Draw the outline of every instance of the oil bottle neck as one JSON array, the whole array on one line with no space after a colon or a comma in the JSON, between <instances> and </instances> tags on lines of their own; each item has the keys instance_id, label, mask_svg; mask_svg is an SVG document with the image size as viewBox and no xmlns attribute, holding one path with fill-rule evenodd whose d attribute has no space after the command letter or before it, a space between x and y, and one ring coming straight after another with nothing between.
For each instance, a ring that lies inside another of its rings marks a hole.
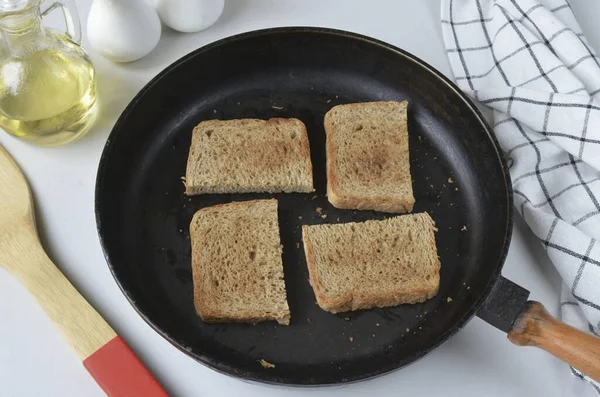
<instances>
[{"instance_id":1,"label":"oil bottle neck","mask_svg":"<svg viewBox=\"0 0 600 397\"><path fill-rule=\"evenodd\" d=\"M29 50L40 46L45 40L45 31L41 22L41 16L38 8L33 8L19 13L0 15L0 32L7 48L14 54L18 54L22 49Z\"/></svg>"}]
</instances>

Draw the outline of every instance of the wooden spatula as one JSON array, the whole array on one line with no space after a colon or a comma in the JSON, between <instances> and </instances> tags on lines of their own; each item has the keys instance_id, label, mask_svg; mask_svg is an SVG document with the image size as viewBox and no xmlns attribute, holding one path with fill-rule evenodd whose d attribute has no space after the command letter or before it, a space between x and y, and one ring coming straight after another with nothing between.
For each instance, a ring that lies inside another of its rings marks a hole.
<instances>
[{"instance_id":1,"label":"wooden spatula","mask_svg":"<svg viewBox=\"0 0 600 397\"><path fill-rule=\"evenodd\" d=\"M35 223L32 197L25 178L16 164L0 144L0 264L17 278L35 298L78 355L86 368L105 392L110 396L164 396L168 395L121 338L74 287L47 256L39 240Z\"/></svg>"}]
</instances>

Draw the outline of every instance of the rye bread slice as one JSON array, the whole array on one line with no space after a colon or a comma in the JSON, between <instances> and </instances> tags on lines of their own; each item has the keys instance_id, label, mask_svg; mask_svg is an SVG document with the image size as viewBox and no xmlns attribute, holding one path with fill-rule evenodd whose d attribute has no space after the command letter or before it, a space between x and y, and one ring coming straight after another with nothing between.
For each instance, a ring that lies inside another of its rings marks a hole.
<instances>
[{"instance_id":1,"label":"rye bread slice","mask_svg":"<svg viewBox=\"0 0 600 397\"><path fill-rule=\"evenodd\" d=\"M190 236L192 248L192 268L194 287L194 300L196 311L205 322L246 322L253 323L269 320L275 320L282 324L289 325L290 313L286 298L277 212L277 199L235 202L200 209L194 216L190 225Z\"/></svg>"},{"instance_id":2,"label":"rye bread slice","mask_svg":"<svg viewBox=\"0 0 600 397\"><path fill-rule=\"evenodd\" d=\"M412 215L399 216L383 220L375 220L359 223L304 225L302 231L305 254L310 276L309 281L314 291L319 307L333 313L422 302L436 295L440 280L440 264L437 254L434 232L436 230L432 219L426 212Z\"/></svg>"},{"instance_id":3,"label":"rye bread slice","mask_svg":"<svg viewBox=\"0 0 600 397\"><path fill-rule=\"evenodd\" d=\"M203 121L194 128L187 165L185 182L187 195L194 195L212 193L291 192L313 192L312 169L308 137L305 125L298 119L273 118L269 120L248 119Z\"/></svg>"},{"instance_id":4,"label":"rye bread slice","mask_svg":"<svg viewBox=\"0 0 600 397\"><path fill-rule=\"evenodd\" d=\"M327 198L334 207L345 209L376 210L385 212L402 213L411 212L415 201L413 194L409 160L409 146L407 120L407 101L401 102L378 102L358 103L334 106L325 116L324 125L326 133L327 177Z\"/></svg>"}]
</instances>

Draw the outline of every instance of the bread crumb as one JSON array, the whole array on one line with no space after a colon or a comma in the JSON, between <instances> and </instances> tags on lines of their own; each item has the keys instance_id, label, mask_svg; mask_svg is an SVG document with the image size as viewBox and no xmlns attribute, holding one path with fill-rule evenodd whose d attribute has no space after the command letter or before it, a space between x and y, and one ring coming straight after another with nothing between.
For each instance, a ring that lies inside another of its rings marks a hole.
<instances>
[{"instance_id":1,"label":"bread crumb","mask_svg":"<svg viewBox=\"0 0 600 397\"><path fill-rule=\"evenodd\" d=\"M460 189L456 188L455 187L455 191L458 191Z\"/></svg>"},{"instance_id":2,"label":"bread crumb","mask_svg":"<svg viewBox=\"0 0 600 397\"><path fill-rule=\"evenodd\" d=\"M337 220L338 223L340 220L339 216L336 220Z\"/></svg>"},{"instance_id":3,"label":"bread crumb","mask_svg":"<svg viewBox=\"0 0 600 397\"><path fill-rule=\"evenodd\" d=\"M337 99L340 97L337 95L334 97Z\"/></svg>"},{"instance_id":4,"label":"bread crumb","mask_svg":"<svg viewBox=\"0 0 600 397\"><path fill-rule=\"evenodd\" d=\"M326 214L322 214L321 217L323 219L327 218L327 215Z\"/></svg>"},{"instance_id":5,"label":"bread crumb","mask_svg":"<svg viewBox=\"0 0 600 397\"><path fill-rule=\"evenodd\" d=\"M313 195L311 199L313 200L319 197L317 196L319 195L314 194L316 195Z\"/></svg>"},{"instance_id":6,"label":"bread crumb","mask_svg":"<svg viewBox=\"0 0 600 397\"><path fill-rule=\"evenodd\" d=\"M182 233L183 233L183 229L179 229L179 232Z\"/></svg>"},{"instance_id":7,"label":"bread crumb","mask_svg":"<svg viewBox=\"0 0 600 397\"><path fill-rule=\"evenodd\" d=\"M349 337L349 341L352 342L353 342L354 338L353 337Z\"/></svg>"},{"instance_id":8,"label":"bread crumb","mask_svg":"<svg viewBox=\"0 0 600 397\"><path fill-rule=\"evenodd\" d=\"M447 300L448 303L452 302L452 298L450 297L448 297Z\"/></svg>"},{"instance_id":9,"label":"bread crumb","mask_svg":"<svg viewBox=\"0 0 600 397\"><path fill-rule=\"evenodd\" d=\"M296 248L300 248L300 244L298 241L296 244Z\"/></svg>"},{"instance_id":10,"label":"bread crumb","mask_svg":"<svg viewBox=\"0 0 600 397\"><path fill-rule=\"evenodd\" d=\"M431 183L430 185L430 188L433 189L434 189L434 187Z\"/></svg>"},{"instance_id":11,"label":"bread crumb","mask_svg":"<svg viewBox=\"0 0 600 397\"><path fill-rule=\"evenodd\" d=\"M350 318L348 317L344 317L345 322L346 321L350 321Z\"/></svg>"},{"instance_id":12,"label":"bread crumb","mask_svg":"<svg viewBox=\"0 0 600 397\"><path fill-rule=\"evenodd\" d=\"M421 142L422 138L419 134L418 136L419 142L420 140Z\"/></svg>"},{"instance_id":13,"label":"bread crumb","mask_svg":"<svg viewBox=\"0 0 600 397\"><path fill-rule=\"evenodd\" d=\"M215 109L213 109L213 113L216 114L217 112L217 110Z\"/></svg>"},{"instance_id":14,"label":"bread crumb","mask_svg":"<svg viewBox=\"0 0 600 397\"><path fill-rule=\"evenodd\" d=\"M380 326L380 324L378 323L376 323L376 326Z\"/></svg>"},{"instance_id":15,"label":"bread crumb","mask_svg":"<svg viewBox=\"0 0 600 397\"><path fill-rule=\"evenodd\" d=\"M307 318L307 322L310 323L311 323L311 322L310 318Z\"/></svg>"},{"instance_id":16,"label":"bread crumb","mask_svg":"<svg viewBox=\"0 0 600 397\"><path fill-rule=\"evenodd\" d=\"M411 331L410 330L409 328L406 328L406 331L407 333Z\"/></svg>"},{"instance_id":17,"label":"bread crumb","mask_svg":"<svg viewBox=\"0 0 600 397\"><path fill-rule=\"evenodd\" d=\"M373 334L373 338L374 337L377 335Z\"/></svg>"},{"instance_id":18,"label":"bread crumb","mask_svg":"<svg viewBox=\"0 0 600 397\"><path fill-rule=\"evenodd\" d=\"M470 286L467 286L467 290L470 290Z\"/></svg>"},{"instance_id":19,"label":"bread crumb","mask_svg":"<svg viewBox=\"0 0 600 397\"><path fill-rule=\"evenodd\" d=\"M237 102L238 107L240 104L240 102Z\"/></svg>"},{"instance_id":20,"label":"bread crumb","mask_svg":"<svg viewBox=\"0 0 600 397\"><path fill-rule=\"evenodd\" d=\"M451 183L455 183L454 182L452 178L448 178L448 183L453 184Z\"/></svg>"},{"instance_id":21,"label":"bread crumb","mask_svg":"<svg viewBox=\"0 0 600 397\"><path fill-rule=\"evenodd\" d=\"M320 215L322 215L322 209L321 207L317 207L316 210L316 212Z\"/></svg>"},{"instance_id":22,"label":"bread crumb","mask_svg":"<svg viewBox=\"0 0 600 397\"><path fill-rule=\"evenodd\" d=\"M263 367L267 369L271 369L276 367L275 365L263 359L258 360L258 361L261 365Z\"/></svg>"},{"instance_id":23,"label":"bread crumb","mask_svg":"<svg viewBox=\"0 0 600 397\"><path fill-rule=\"evenodd\" d=\"M280 106L277 106L273 105L272 108L276 110L283 110L284 108Z\"/></svg>"},{"instance_id":24,"label":"bread crumb","mask_svg":"<svg viewBox=\"0 0 600 397\"><path fill-rule=\"evenodd\" d=\"M325 102L328 103L329 103L333 100L329 99Z\"/></svg>"},{"instance_id":25,"label":"bread crumb","mask_svg":"<svg viewBox=\"0 0 600 397\"><path fill-rule=\"evenodd\" d=\"M461 231L466 231L467 229L466 225L463 225L462 229L461 227Z\"/></svg>"},{"instance_id":26,"label":"bread crumb","mask_svg":"<svg viewBox=\"0 0 600 397\"><path fill-rule=\"evenodd\" d=\"M302 220L304 218L302 216L298 216L298 219Z\"/></svg>"}]
</instances>

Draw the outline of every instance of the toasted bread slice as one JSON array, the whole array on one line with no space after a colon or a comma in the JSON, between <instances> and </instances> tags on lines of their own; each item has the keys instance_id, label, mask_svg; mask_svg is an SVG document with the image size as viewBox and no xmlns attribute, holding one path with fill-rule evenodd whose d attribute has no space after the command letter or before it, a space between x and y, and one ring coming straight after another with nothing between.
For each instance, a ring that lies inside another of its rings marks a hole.
<instances>
[{"instance_id":1,"label":"toasted bread slice","mask_svg":"<svg viewBox=\"0 0 600 397\"><path fill-rule=\"evenodd\" d=\"M438 259L434 233L435 229L434 222L427 213L421 213L360 223L330 224L303 226L302 232L304 248L312 287L318 304L323 309L333 313L422 302L436 295L439 287L440 277L440 263Z\"/></svg>"},{"instance_id":2,"label":"toasted bread slice","mask_svg":"<svg viewBox=\"0 0 600 397\"><path fill-rule=\"evenodd\" d=\"M267 199L229 203L201 209L194 215L190 227L190 236L192 248L192 265L194 288L194 299L196 311L205 322L248 322L253 323L269 320L275 320L282 324L289 325L290 313L286 298L277 213L277 199Z\"/></svg>"},{"instance_id":3,"label":"toasted bread slice","mask_svg":"<svg viewBox=\"0 0 600 397\"><path fill-rule=\"evenodd\" d=\"M308 137L305 125L300 120L292 119L273 118L269 120L245 119L221 121L215 120L204 121L194 128L186 172L186 195L194 195L208 193L291 192L313 192L312 169Z\"/></svg>"},{"instance_id":4,"label":"toasted bread slice","mask_svg":"<svg viewBox=\"0 0 600 397\"><path fill-rule=\"evenodd\" d=\"M359 103L335 106L325 116L324 123L326 134L327 176L327 198L334 207L345 209L376 210L385 212L400 213L411 212L415 201L413 194L409 161L409 148L407 122L407 101L401 102L379 102Z\"/></svg>"}]
</instances>

